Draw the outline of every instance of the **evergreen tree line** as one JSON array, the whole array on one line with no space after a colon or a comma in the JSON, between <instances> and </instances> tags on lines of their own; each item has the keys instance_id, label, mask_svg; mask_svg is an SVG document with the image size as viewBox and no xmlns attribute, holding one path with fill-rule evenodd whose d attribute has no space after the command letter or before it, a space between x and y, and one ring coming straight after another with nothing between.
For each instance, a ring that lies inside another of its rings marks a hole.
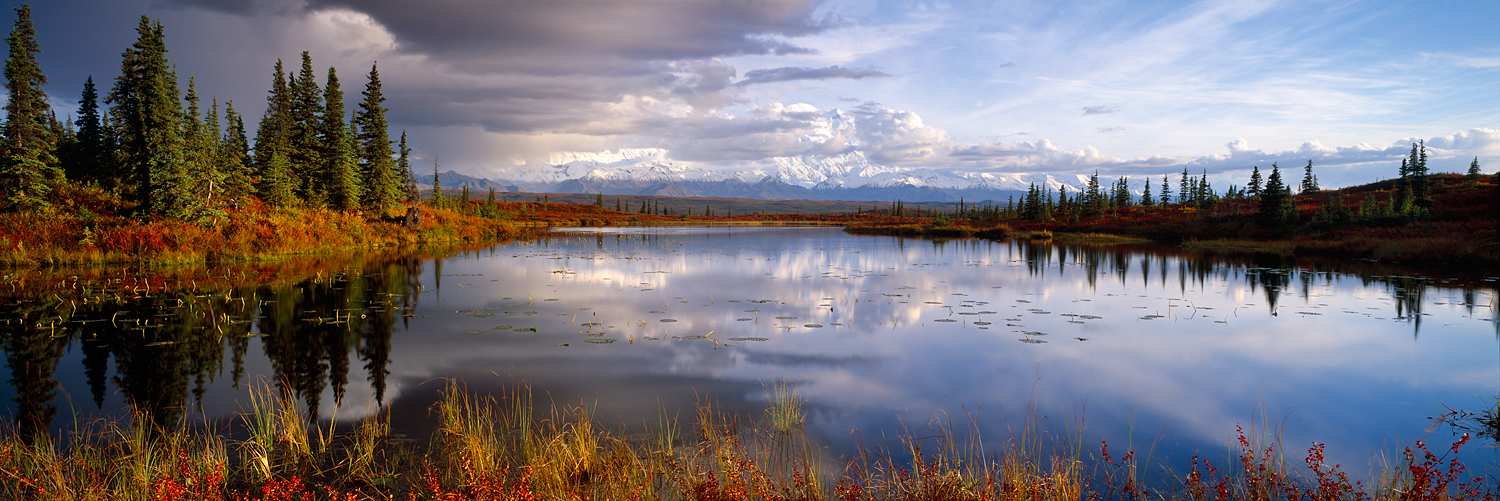
<instances>
[{"instance_id":1,"label":"evergreen tree line","mask_svg":"<svg viewBox=\"0 0 1500 501\"><path fill-rule=\"evenodd\" d=\"M991 220L1012 219L1046 222L1062 219L1074 221L1105 216L1115 211L1133 206L1152 207L1173 205L1213 211L1223 202L1252 202L1257 209L1256 221L1259 226L1274 229L1288 229L1301 224L1291 185L1281 173L1277 164L1273 162L1271 175L1264 177L1257 166L1253 166L1249 181L1244 188L1231 185L1221 194L1212 187L1205 172L1195 177L1185 167L1178 181L1175 196L1170 178L1164 175L1154 194L1151 179L1147 178L1140 196L1136 197L1131 191L1128 177L1120 177L1108 188L1102 187L1096 171L1081 190L1071 195L1064 184L1054 196L1050 187L1031 185L1019 201L1012 198L1003 206L961 204L951 213L934 213L930 215L951 219ZM1369 194L1357 209L1344 206L1336 194L1314 213L1309 224L1320 229L1348 224L1402 225L1427 216L1431 205L1431 184L1424 142L1413 143L1410 155L1402 161L1395 189L1388 192L1384 203ZM1313 161L1309 159L1296 192L1302 194L1318 193L1323 191L1313 170ZM1477 156L1469 166L1466 183L1475 186L1483 175ZM895 202L888 214L900 216L905 213L900 202Z\"/></svg>"},{"instance_id":2,"label":"evergreen tree line","mask_svg":"<svg viewBox=\"0 0 1500 501\"><path fill-rule=\"evenodd\" d=\"M35 57L40 53L28 5L20 6L9 38L5 74L8 97L0 158L0 189L6 196L0 203L8 211L34 210L52 205L52 196L64 183L91 184L117 192L123 199L136 203L136 216L143 219L166 218L208 222L255 197L276 208L297 205L383 212L417 199L415 179L411 174L405 132L401 137L398 159L394 159L377 65L372 65L358 108L346 114L343 92L335 69L330 66L320 86L308 51L302 53L301 68L294 76L277 60L265 111L257 129L253 149L247 136L243 115L227 100L221 115L218 99L213 97L206 111L191 76L183 93L166 47L163 24L143 15L137 28L138 39L123 52L120 73L102 101L109 109L101 109L99 92L91 75L83 84L78 118L66 123L57 119L42 88L48 82Z\"/></svg>"}]
</instances>

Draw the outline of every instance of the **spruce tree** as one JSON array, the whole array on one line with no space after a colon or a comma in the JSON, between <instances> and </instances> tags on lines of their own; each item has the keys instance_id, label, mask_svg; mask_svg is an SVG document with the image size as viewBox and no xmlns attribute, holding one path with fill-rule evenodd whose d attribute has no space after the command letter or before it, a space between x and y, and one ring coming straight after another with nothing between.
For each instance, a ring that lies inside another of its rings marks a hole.
<instances>
[{"instance_id":1,"label":"spruce tree","mask_svg":"<svg viewBox=\"0 0 1500 501\"><path fill-rule=\"evenodd\" d=\"M1277 165L1273 162L1273 170L1268 179L1261 196L1260 211L1258 215L1258 221L1262 227L1276 229L1285 229L1296 222L1296 209L1290 193L1290 188L1284 184Z\"/></svg>"},{"instance_id":2,"label":"spruce tree","mask_svg":"<svg viewBox=\"0 0 1500 501\"><path fill-rule=\"evenodd\" d=\"M97 89L90 75L86 80L79 104L79 116L74 122L77 127L77 149L67 169L68 177L79 180L101 181L108 173L105 166L109 155L106 143L106 137L99 109Z\"/></svg>"},{"instance_id":3,"label":"spruce tree","mask_svg":"<svg viewBox=\"0 0 1500 501\"><path fill-rule=\"evenodd\" d=\"M234 206L254 193L255 188L252 182L252 160L243 118L233 107L232 101L227 101L224 119L226 125L221 142L222 146L221 164L224 175L224 193L227 205Z\"/></svg>"},{"instance_id":4,"label":"spruce tree","mask_svg":"<svg viewBox=\"0 0 1500 501\"><path fill-rule=\"evenodd\" d=\"M323 99L325 107L321 114L320 139L321 161L328 165L318 170L327 175L328 204L340 210L353 210L360 206L362 185L359 175L357 148L348 125L344 121L343 94L335 68L329 67Z\"/></svg>"},{"instance_id":5,"label":"spruce tree","mask_svg":"<svg viewBox=\"0 0 1500 501\"><path fill-rule=\"evenodd\" d=\"M257 129L254 152L254 165L263 185L270 169L270 162L279 151L284 162L288 154L287 150L291 127L290 104L291 99L282 61L278 60L274 67L272 87L267 98L267 107ZM264 200L264 189L258 188L258 192Z\"/></svg>"},{"instance_id":6,"label":"spruce tree","mask_svg":"<svg viewBox=\"0 0 1500 501\"><path fill-rule=\"evenodd\" d=\"M1184 205L1196 202L1194 198L1195 191L1191 183L1187 168L1185 167L1181 175L1178 192L1179 203Z\"/></svg>"},{"instance_id":7,"label":"spruce tree","mask_svg":"<svg viewBox=\"0 0 1500 501\"><path fill-rule=\"evenodd\" d=\"M335 142L330 141L325 152L326 161L330 163L330 173L332 177L329 187L329 201L336 209L349 211L360 208L363 197L364 184L360 178L359 147L355 137L356 133L352 126L354 115L350 113L350 127L341 127L342 131L334 138Z\"/></svg>"},{"instance_id":8,"label":"spruce tree","mask_svg":"<svg viewBox=\"0 0 1500 501\"><path fill-rule=\"evenodd\" d=\"M1482 175L1480 164L1477 157L1477 155L1471 163L1467 172L1467 180L1471 186L1477 185Z\"/></svg>"},{"instance_id":9,"label":"spruce tree","mask_svg":"<svg viewBox=\"0 0 1500 501\"><path fill-rule=\"evenodd\" d=\"M1152 190L1149 177L1146 177L1145 184L1140 202L1140 205L1146 207L1152 207L1156 204L1153 199Z\"/></svg>"},{"instance_id":10,"label":"spruce tree","mask_svg":"<svg viewBox=\"0 0 1500 501\"><path fill-rule=\"evenodd\" d=\"M301 55L301 67L295 80L290 83L288 110L290 121L288 141L288 158L298 183L298 195L305 199L314 200L325 197L324 189L333 181L332 162L324 158L328 145L323 136L332 122L338 122L337 128L343 129L343 110L340 102L337 115L325 121L324 91L317 84L309 52L303 51Z\"/></svg>"},{"instance_id":11,"label":"spruce tree","mask_svg":"<svg viewBox=\"0 0 1500 501\"><path fill-rule=\"evenodd\" d=\"M168 62L162 24L143 15L137 30L138 40L123 53L121 72L107 101L112 105L110 118L118 134L117 154L121 168L135 187L138 214L145 216L181 216L185 205L184 194L187 182L183 166L183 142L180 127L182 109L175 75Z\"/></svg>"},{"instance_id":12,"label":"spruce tree","mask_svg":"<svg viewBox=\"0 0 1500 501\"><path fill-rule=\"evenodd\" d=\"M1427 156L1425 148L1425 141L1419 141L1414 148L1411 165L1411 169L1413 173L1413 188L1417 199L1426 201L1430 199L1430 184L1429 171L1427 165Z\"/></svg>"},{"instance_id":13,"label":"spruce tree","mask_svg":"<svg viewBox=\"0 0 1500 501\"><path fill-rule=\"evenodd\" d=\"M1247 186L1248 194L1252 197L1259 197L1262 189L1262 178L1257 166L1254 166L1252 172L1249 182Z\"/></svg>"},{"instance_id":14,"label":"spruce tree","mask_svg":"<svg viewBox=\"0 0 1500 501\"><path fill-rule=\"evenodd\" d=\"M8 93L6 108L7 115L4 125L4 147L0 151L0 192L12 209L26 210L49 205L48 198L63 176L62 170L58 168L53 134L50 127L51 111L43 86L48 82L35 57L40 51L31 19L29 4L16 8L17 19L8 38L9 56L5 65L6 89Z\"/></svg>"},{"instance_id":15,"label":"spruce tree","mask_svg":"<svg viewBox=\"0 0 1500 501\"><path fill-rule=\"evenodd\" d=\"M1320 191L1315 177L1312 172L1313 163L1310 159L1305 169L1304 177L1299 188L1299 193L1315 193Z\"/></svg>"},{"instance_id":16,"label":"spruce tree","mask_svg":"<svg viewBox=\"0 0 1500 501\"><path fill-rule=\"evenodd\" d=\"M180 205L177 209L179 217L199 217L204 210L213 208L215 195L223 187L218 162L218 130L208 131L209 126L200 115L200 98L196 91L195 79L190 77L187 93L184 98L188 105L182 117L181 123L183 143L182 162L182 182L179 186ZM216 118L211 121L216 125Z\"/></svg>"},{"instance_id":17,"label":"spruce tree","mask_svg":"<svg viewBox=\"0 0 1500 501\"><path fill-rule=\"evenodd\" d=\"M432 192L431 203L433 207L440 208L442 207L444 202L443 198L439 172L439 162L436 156L434 158L434 170L432 186Z\"/></svg>"},{"instance_id":18,"label":"spruce tree","mask_svg":"<svg viewBox=\"0 0 1500 501\"><path fill-rule=\"evenodd\" d=\"M228 151L223 140L218 103L216 97L211 99L210 109L204 119L203 142L211 156L209 160L213 175L214 186L213 191L215 197L207 201L209 207L216 210L226 204L230 200L225 196L226 182L228 176L227 163Z\"/></svg>"},{"instance_id":19,"label":"spruce tree","mask_svg":"<svg viewBox=\"0 0 1500 501\"><path fill-rule=\"evenodd\" d=\"M295 194L296 184L291 174L291 168L285 152L279 149L273 149L266 160L261 175L261 181L258 187L258 195L266 204L279 208L289 206L295 202Z\"/></svg>"},{"instance_id":20,"label":"spruce tree","mask_svg":"<svg viewBox=\"0 0 1500 501\"><path fill-rule=\"evenodd\" d=\"M382 214L398 204L405 198L401 180L392 159L391 142L388 135L388 126L385 116L386 109L381 105L385 100L382 94L377 65L372 65L367 85L362 94L364 98L360 103L356 121L359 127L360 155L365 186L364 205L378 214Z\"/></svg>"},{"instance_id":21,"label":"spruce tree","mask_svg":"<svg viewBox=\"0 0 1500 501\"><path fill-rule=\"evenodd\" d=\"M407 138L406 131L403 129L398 147L398 155L397 166L402 180L403 178L405 199L408 204L417 204L420 200L420 194L417 187L417 183L410 162L410 155L412 151L407 145Z\"/></svg>"},{"instance_id":22,"label":"spruce tree","mask_svg":"<svg viewBox=\"0 0 1500 501\"><path fill-rule=\"evenodd\" d=\"M1096 216L1101 215L1106 204L1106 200L1100 189L1097 170L1089 179L1086 190L1084 194L1084 213L1088 216Z\"/></svg>"},{"instance_id":23,"label":"spruce tree","mask_svg":"<svg viewBox=\"0 0 1500 501\"><path fill-rule=\"evenodd\" d=\"M1172 199L1171 196L1172 192L1170 186L1168 175L1164 174L1159 197L1158 203L1163 206L1170 204Z\"/></svg>"}]
</instances>

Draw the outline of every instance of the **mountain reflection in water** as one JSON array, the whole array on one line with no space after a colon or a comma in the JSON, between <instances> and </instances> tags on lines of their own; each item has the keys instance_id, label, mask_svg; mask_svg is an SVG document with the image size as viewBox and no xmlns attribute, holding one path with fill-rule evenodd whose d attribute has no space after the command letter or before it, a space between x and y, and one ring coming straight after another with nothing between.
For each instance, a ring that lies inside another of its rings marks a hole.
<instances>
[{"instance_id":1,"label":"mountain reflection in water","mask_svg":"<svg viewBox=\"0 0 1500 501\"><path fill-rule=\"evenodd\" d=\"M968 421L994 445L1016 431L1029 413L1048 417L1055 432L1085 442L1155 439L1172 461L1222 443L1235 424L1259 418L1282 421L1289 446L1320 440L1345 464L1363 464L1372 451L1418 438L1442 404L1475 407L1500 388L1494 277L1422 277L1362 262L1297 260L1286 256L1194 254L1180 249L850 236L829 228L608 228L433 257L384 253L188 271L97 270L17 276L15 290L0 293L10 412L22 433L69 430L79 415L122 415L125 402L134 402L153 423L173 425L197 416L220 421L246 409L247 387L262 382L295 396L313 416L347 421L389 408L395 428L417 438L431 433L435 378L460 377L471 391L499 394L524 383L544 402L592 407L604 421L636 426L663 413L688 415L702 397L752 414L763 408L771 383L786 379L805 400L809 431L835 454L852 450L852 428L867 439L939 421Z\"/></svg>"}]
</instances>

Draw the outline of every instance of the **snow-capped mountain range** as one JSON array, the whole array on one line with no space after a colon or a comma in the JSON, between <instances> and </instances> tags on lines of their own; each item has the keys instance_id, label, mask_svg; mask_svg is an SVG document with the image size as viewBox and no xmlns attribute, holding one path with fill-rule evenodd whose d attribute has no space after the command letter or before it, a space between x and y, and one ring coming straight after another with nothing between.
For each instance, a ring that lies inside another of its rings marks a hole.
<instances>
[{"instance_id":1,"label":"snow-capped mountain range","mask_svg":"<svg viewBox=\"0 0 1500 501\"><path fill-rule=\"evenodd\" d=\"M741 197L770 199L954 201L960 200L999 200L1025 193L1032 185L1049 188L1055 193L1064 186L1075 192L1088 180L1079 176L1054 177L1046 174L961 173L936 169L881 165L874 163L858 147L859 140L853 132L854 122L846 112L834 110L824 113L799 140L819 144L838 136L850 151L834 155L810 155L768 158L730 171L690 166L670 160L668 150L652 148L623 149L601 152L566 152L552 154L545 165L525 164L504 169L487 178L466 177L451 171L441 176L443 188L456 188L468 183L472 189L533 192L627 194L667 196ZM424 188L431 188L431 175L417 179Z\"/></svg>"}]
</instances>

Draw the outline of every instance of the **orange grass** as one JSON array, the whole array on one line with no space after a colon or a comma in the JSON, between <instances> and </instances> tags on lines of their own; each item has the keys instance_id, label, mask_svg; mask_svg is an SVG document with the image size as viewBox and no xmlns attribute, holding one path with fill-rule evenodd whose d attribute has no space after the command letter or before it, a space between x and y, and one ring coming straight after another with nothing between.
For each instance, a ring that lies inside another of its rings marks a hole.
<instances>
[{"instance_id":1,"label":"orange grass","mask_svg":"<svg viewBox=\"0 0 1500 501\"><path fill-rule=\"evenodd\" d=\"M268 423L245 441L225 441L211 425L143 433L127 423L105 423L58 439L0 434L0 500L350 500L383 499L463 501L468 500L841 500L1145 501L1151 499L1193 501L1494 501L1492 484L1467 474L1458 456L1468 440L1467 434L1438 454L1421 441L1403 449L1370 483L1351 481L1338 465L1326 464L1323 444L1311 444L1300 469L1281 452L1279 443L1240 431L1225 464L1194 457L1184 473L1150 486L1139 478L1134 450L1115 458L1105 442L1094 457L1067 443L1052 452L1037 440L1042 430L1031 430L991 451L975 436L963 439L942 424L901 438L908 460L861 448L850 458L829 458L800 428L777 420L776 399L763 417L722 412L711 400L698 404L695 432L677 438L674 419L663 418L657 427L633 434L600 428L586 408L562 406L544 415L531 406L530 391L522 387L499 397L472 395L459 384L450 381L435 409L441 423L432 442L424 444L392 438L384 413L361 420L349 431L336 434L332 425L307 427L305 413L268 388L260 391L264 406L243 418ZM232 458L271 457L270 469Z\"/></svg>"},{"instance_id":2,"label":"orange grass","mask_svg":"<svg viewBox=\"0 0 1500 501\"><path fill-rule=\"evenodd\" d=\"M421 228L405 229L398 221L405 209L386 214L345 212L322 208L271 208L252 198L240 208L228 210L224 215L191 222L172 220L140 220L122 216L132 208L99 191L75 187L66 189L61 203L37 211L0 214L0 265L47 265L145 262L156 263L191 263L252 260L350 249L449 242L481 242L521 236L523 232L513 222L458 214L453 211L422 206L424 220Z\"/></svg>"}]
</instances>

